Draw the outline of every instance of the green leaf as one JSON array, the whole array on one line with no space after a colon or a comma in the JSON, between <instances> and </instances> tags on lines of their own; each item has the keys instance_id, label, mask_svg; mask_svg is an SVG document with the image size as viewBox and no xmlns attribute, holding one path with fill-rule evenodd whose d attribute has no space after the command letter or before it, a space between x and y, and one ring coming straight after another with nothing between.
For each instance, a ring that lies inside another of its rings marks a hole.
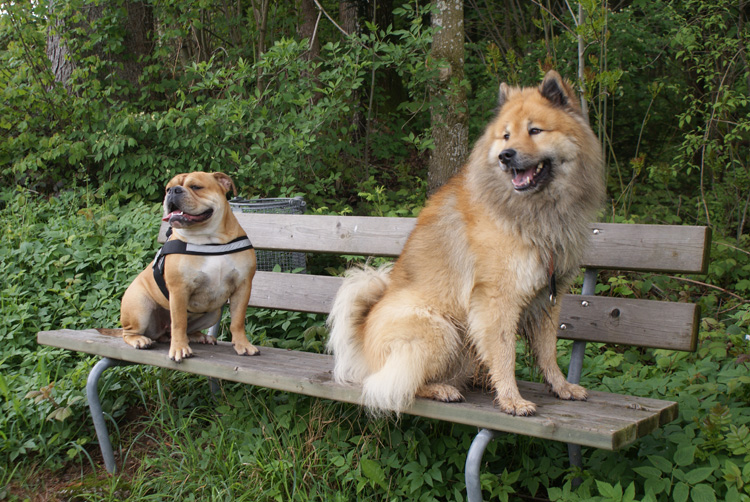
<instances>
[{"instance_id":1,"label":"green leaf","mask_svg":"<svg viewBox=\"0 0 750 502\"><path fill-rule=\"evenodd\" d=\"M716 495L714 489L710 485L706 484L700 484L693 487L691 493L691 500L694 502L716 502Z\"/></svg>"},{"instance_id":2,"label":"green leaf","mask_svg":"<svg viewBox=\"0 0 750 502\"><path fill-rule=\"evenodd\" d=\"M370 480L385 490L388 487L385 483L385 476L384 472L380 466L379 463L373 460L365 458L361 460L360 464L363 474Z\"/></svg>"},{"instance_id":3,"label":"green leaf","mask_svg":"<svg viewBox=\"0 0 750 502\"><path fill-rule=\"evenodd\" d=\"M596 483L600 494L605 497L612 499L617 499L621 498L622 494L622 490L619 482L614 488L611 484L601 481L597 480Z\"/></svg>"},{"instance_id":4,"label":"green leaf","mask_svg":"<svg viewBox=\"0 0 750 502\"><path fill-rule=\"evenodd\" d=\"M689 446L680 448L675 452L674 459L675 463L680 466L688 466L693 464L695 455L696 448L693 444Z\"/></svg>"},{"instance_id":5,"label":"green leaf","mask_svg":"<svg viewBox=\"0 0 750 502\"><path fill-rule=\"evenodd\" d=\"M649 455L647 458L653 465L659 469L664 473L669 473L673 470L673 466L671 462L665 458L660 456L654 455Z\"/></svg>"},{"instance_id":6,"label":"green leaf","mask_svg":"<svg viewBox=\"0 0 750 502\"><path fill-rule=\"evenodd\" d=\"M691 485L695 485L702 482L710 476L714 471L714 469L710 467L705 467L701 468L697 468L690 471L685 474L685 481Z\"/></svg>"},{"instance_id":7,"label":"green leaf","mask_svg":"<svg viewBox=\"0 0 750 502\"><path fill-rule=\"evenodd\" d=\"M622 498L623 502L632 502L635 498L635 486L634 482L631 482L626 489L624 493Z\"/></svg>"},{"instance_id":8,"label":"green leaf","mask_svg":"<svg viewBox=\"0 0 750 502\"><path fill-rule=\"evenodd\" d=\"M690 489L688 485L682 482L678 482L674 487L672 493L673 502L686 502L688 498Z\"/></svg>"},{"instance_id":9,"label":"green leaf","mask_svg":"<svg viewBox=\"0 0 750 502\"><path fill-rule=\"evenodd\" d=\"M661 478L662 471L656 468L647 466L643 466L639 467L632 468L635 472L647 479L656 479Z\"/></svg>"}]
</instances>

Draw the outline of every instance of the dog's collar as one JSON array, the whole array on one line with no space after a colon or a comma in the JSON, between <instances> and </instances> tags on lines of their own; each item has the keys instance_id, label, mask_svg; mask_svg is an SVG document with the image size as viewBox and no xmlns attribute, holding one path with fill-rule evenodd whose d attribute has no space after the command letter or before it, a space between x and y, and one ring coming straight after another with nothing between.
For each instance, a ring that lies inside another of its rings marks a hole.
<instances>
[{"instance_id":1,"label":"dog's collar","mask_svg":"<svg viewBox=\"0 0 750 502\"><path fill-rule=\"evenodd\" d=\"M152 265L154 279L160 290L167 300L169 300L169 292L164 277L165 256L171 254L200 255L204 256L221 255L230 254L252 249L253 246L248 237L244 236L235 239L225 244L209 244L201 245L191 244L177 239L167 241L157 253ZM172 233L168 231L167 236L169 237Z\"/></svg>"}]
</instances>

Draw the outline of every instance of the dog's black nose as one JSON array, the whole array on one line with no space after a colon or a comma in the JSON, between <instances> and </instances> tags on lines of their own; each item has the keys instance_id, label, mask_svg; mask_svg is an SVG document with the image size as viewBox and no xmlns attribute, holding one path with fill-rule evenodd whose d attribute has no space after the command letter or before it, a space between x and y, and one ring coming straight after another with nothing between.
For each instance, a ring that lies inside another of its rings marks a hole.
<instances>
[{"instance_id":1,"label":"dog's black nose","mask_svg":"<svg viewBox=\"0 0 750 502\"><path fill-rule=\"evenodd\" d=\"M499 155L499 161L505 164L509 163L516 155L516 151L512 149L504 149Z\"/></svg>"}]
</instances>

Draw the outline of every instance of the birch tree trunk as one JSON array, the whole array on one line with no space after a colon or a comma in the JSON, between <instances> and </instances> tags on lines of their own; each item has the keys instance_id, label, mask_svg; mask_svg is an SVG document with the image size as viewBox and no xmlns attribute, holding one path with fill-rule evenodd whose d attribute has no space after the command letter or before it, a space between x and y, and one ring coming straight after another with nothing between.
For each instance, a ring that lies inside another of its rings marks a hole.
<instances>
[{"instance_id":1,"label":"birch tree trunk","mask_svg":"<svg viewBox=\"0 0 750 502\"><path fill-rule=\"evenodd\" d=\"M444 183L460 169L468 156L468 111L466 91L464 84L464 20L462 0L436 0L437 11L432 18L432 25L439 28L433 39L431 55L433 59L444 62L445 66L441 69L438 81L432 98L438 98L439 104L434 105L431 110L432 134L434 145L428 168L428 188L431 193Z\"/></svg>"}]
</instances>

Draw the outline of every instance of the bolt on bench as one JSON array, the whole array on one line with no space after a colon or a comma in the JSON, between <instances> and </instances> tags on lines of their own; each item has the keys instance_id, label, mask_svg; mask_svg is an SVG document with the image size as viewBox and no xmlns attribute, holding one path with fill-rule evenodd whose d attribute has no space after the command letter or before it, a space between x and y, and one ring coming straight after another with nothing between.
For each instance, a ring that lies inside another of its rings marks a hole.
<instances>
[{"instance_id":1,"label":"bolt on bench","mask_svg":"<svg viewBox=\"0 0 750 502\"><path fill-rule=\"evenodd\" d=\"M683 351L696 350L700 310L695 304L594 296L598 271L609 269L666 273L703 274L707 270L711 236L707 227L591 223L591 245L585 257L582 295L564 295L558 337L574 341L567 379L577 383L581 374L586 342L598 342ZM581 445L617 451L678 417L677 402L592 391L587 402L559 400L547 392L544 384L518 381L521 395L537 404L537 415L530 417L513 417L496 410L492 394L479 391L466 392L463 403L443 403L419 398L406 413L474 426L480 429L467 455L466 470L467 495L469 501L481 501L479 473L485 447L499 431L567 442L572 465L581 467ZM36 336L40 344L102 356L89 375L87 395L107 471L115 472L115 461L99 401L97 382L108 367L127 364L143 364L349 403L359 403L360 388L336 384L332 379L333 356L263 347L260 357L238 357L225 341L216 346L193 344L194 356L178 364L167 358L168 344L158 344L150 350L134 350L120 338L104 335L95 329L43 331ZM417 220L404 218L237 213L237 217L258 250L397 257ZM256 307L327 314L342 280L338 277L257 271L249 306ZM164 226L159 239L164 241Z\"/></svg>"}]
</instances>

